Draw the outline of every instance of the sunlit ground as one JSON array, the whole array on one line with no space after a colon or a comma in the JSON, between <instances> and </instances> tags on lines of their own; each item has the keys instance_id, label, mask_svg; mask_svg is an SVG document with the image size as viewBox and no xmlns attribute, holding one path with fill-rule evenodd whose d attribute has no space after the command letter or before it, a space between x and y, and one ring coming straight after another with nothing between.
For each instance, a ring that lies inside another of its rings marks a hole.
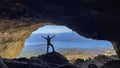
<instances>
[{"instance_id":1,"label":"sunlit ground","mask_svg":"<svg viewBox=\"0 0 120 68\"><path fill-rule=\"evenodd\" d=\"M41 54L46 53L46 40L41 37L42 36L46 37L48 35L52 36L55 35L55 36L52 40L52 41L53 46L54 44L55 50L67 56L68 58L71 57L70 55L74 55L76 54L76 56L84 58L88 58L90 56L100 54L105 54L108 52L106 51L111 51L111 54L115 54L111 43L109 41L101 40L94 40L90 38L86 38L78 34L67 27L65 26L59 26L47 25L45 26L40 28L32 33L30 37L26 39L25 43L25 47L24 48L19 56L20 57L27 57L36 56ZM67 54L71 54L69 55L66 55L66 52ZM50 46L50 50L51 52L51 48ZM77 55L80 54L82 55Z\"/></svg>"}]
</instances>

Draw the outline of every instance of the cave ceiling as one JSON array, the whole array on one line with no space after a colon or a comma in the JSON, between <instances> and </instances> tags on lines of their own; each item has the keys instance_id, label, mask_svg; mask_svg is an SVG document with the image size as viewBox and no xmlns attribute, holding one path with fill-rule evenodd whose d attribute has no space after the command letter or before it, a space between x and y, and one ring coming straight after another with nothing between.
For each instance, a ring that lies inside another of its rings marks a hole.
<instances>
[{"instance_id":1,"label":"cave ceiling","mask_svg":"<svg viewBox=\"0 0 120 68\"><path fill-rule=\"evenodd\" d=\"M51 22L51 20L53 24L64 25L65 25L72 29L76 31L80 34L86 37L103 40L120 40L120 35L119 31L120 25L120 12L119 8L120 6L119 1L113 0L0 0L0 18L3 19L12 20L16 20L21 21L22 18L31 19L28 21L38 20L39 18L39 21L46 21ZM28 27L30 25L32 24L29 22L24 22ZM14 23L14 25L17 24L19 23ZM38 22L37 22L35 23L40 23ZM7 29L8 31L9 29L9 28ZM30 23L28 24L25 23ZM23 19L22 21L24 21ZM6 27L5 25L4 27ZM9 27L11 28L13 27ZM18 26L17 28L19 28ZM2 32L2 29L1 30Z\"/></svg>"}]
</instances>

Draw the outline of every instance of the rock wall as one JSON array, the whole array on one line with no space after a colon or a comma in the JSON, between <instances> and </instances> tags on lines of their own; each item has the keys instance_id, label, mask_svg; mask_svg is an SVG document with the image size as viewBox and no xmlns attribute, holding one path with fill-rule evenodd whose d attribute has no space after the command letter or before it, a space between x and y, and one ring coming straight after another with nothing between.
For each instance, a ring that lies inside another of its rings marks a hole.
<instances>
[{"instance_id":1,"label":"rock wall","mask_svg":"<svg viewBox=\"0 0 120 68\"><path fill-rule=\"evenodd\" d=\"M1 25L0 29L2 30L0 33L0 56L6 58L16 58L24 47L24 43L25 39L29 37L32 32L38 28L46 24L50 24L49 23L41 22L36 22L36 25L35 23L33 24L30 23L30 21L26 22L23 22L19 20L12 20L0 19L0 27Z\"/></svg>"}]
</instances>

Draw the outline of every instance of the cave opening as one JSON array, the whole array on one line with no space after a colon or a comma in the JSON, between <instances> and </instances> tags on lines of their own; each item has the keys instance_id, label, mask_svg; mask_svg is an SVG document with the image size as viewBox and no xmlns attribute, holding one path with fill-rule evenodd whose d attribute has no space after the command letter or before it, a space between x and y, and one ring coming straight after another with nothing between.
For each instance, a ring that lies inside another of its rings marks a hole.
<instances>
[{"instance_id":1,"label":"cave opening","mask_svg":"<svg viewBox=\"0 0 120 68\"><path fill-rule=\"evenodd\" d=\"M55 37L51 40L53 41L51 41L54 46L56 52L58 52L62 54L70 60L78 58L87 59L90 57L92 58L100 54L109 55L107 56L114 55L115 55L115 52L112 46L112 43L108 41L102 40L95 40L90 38L86 38L80 35L76 32L66 26L50 25L46 25L44 26L39 28L35 31L33 31L29 38L28 37L24 43L24 47L22 51L18 57L25 57L29 58L33 56L36 56L46 53L47 46L46 42L47 41L40 36L48 37L46 36L48 35L52 36L55 35ZM52 49L50 46L50 51L51 53Z\"/></svg>"}]
</instances>

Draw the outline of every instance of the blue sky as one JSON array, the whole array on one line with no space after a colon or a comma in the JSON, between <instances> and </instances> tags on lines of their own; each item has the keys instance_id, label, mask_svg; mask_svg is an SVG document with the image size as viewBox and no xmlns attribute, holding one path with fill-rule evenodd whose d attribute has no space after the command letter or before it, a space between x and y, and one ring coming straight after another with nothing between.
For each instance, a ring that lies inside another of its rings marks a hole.
<instances>
[{"instance_id":1,"label":"blue sky","mask_svg":"<svg viewBox=\"0 0 120 68\"><path fill-rule=\"evenodd\" d=\"M68 32L72 32L72 30L67 27L63 26L59 26L47 25L48 26L44 26L33 32L34 33L61 33Z\"/></svg>"},{"instance_id":2,"label":"blue sky","mask_svg":"<svg viewBox=\"0 0 120 68\"><path fill-rule=\"evenodd\" d=\"M80 35L78 35L78 34L67 27L65 26L61 26L47 25L48 26L44 26L33 32L30 37L26 40L25 45L35 44L38 45L44 44L45 45L46 44L46 40L43 39L43 37L42 39L40 35L47 36L45 35L53 34L57 36L52 40L53 44L54 44L58 47L62 45L66 46L69 45L68 47L74 46L77 47L84 47L89 48L94 47L92 48L97 47L103 47L107 48L105 47L112 48L112 44L108 41L102 40L95 40L90 38L86 38ZM59 44L54 42L59 41L60 43ZM67 44L66 42L67 40ZM75 42L76 41L78 42Z\"/></svg>"}]
</instances>

